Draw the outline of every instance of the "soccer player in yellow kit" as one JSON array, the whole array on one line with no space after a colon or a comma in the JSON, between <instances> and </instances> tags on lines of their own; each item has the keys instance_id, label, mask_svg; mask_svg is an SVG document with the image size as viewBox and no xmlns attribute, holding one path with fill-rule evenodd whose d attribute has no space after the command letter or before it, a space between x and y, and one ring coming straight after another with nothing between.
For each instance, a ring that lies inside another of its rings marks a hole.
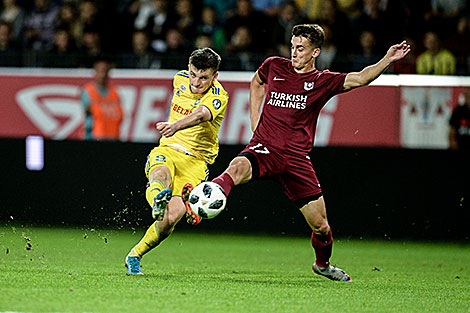
<instances>
[{"instance_id":1,"label":"soccer player in yellow kit","mask_svg":"<svg viewBox=\"0 0 470 313\"><path fill-rule=\"evenodd\" d=\"M161 134L160 144L150 152L145 168L145 172L149 181L146 192L146 198L152 209L152 216L156 220L148 229L139 243L132 248L126 258L126 265L130 275L142 275L140 264L142 256L157 246L172 233L173 229L187 211L181 197L184 185L189 182L194 186L206 180L209 174L207 164L212 164L217 156L219 148L218 141L218 132L225 113L228 100L228 94L217 80L221 58L216 52L209 48L204 48L193 51L189 58L188 70L179 71L174 77L173 82L174 89L168 122L158 122L155 127ZM199 219L187 214L188 223L197 224Z\"/></svg>"}]
</instances>

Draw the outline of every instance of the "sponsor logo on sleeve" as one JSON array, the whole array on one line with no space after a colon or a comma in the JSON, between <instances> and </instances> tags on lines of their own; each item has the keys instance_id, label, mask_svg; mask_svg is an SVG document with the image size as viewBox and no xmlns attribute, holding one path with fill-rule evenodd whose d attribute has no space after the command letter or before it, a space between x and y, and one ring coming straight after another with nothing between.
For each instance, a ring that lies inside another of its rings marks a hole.
<instances>
[{"instance_id":1,"label":"sponsor logo on sleeve","mask_svg":"<svg viewBox=\"0 0 470 313\"><path fill-rule=\"evenodd\" d=\"M221 101L218 99L214 99L212 103L215 110L216 108L216 110L219 109L221 106Z\"/></svg>"}]
</instances>

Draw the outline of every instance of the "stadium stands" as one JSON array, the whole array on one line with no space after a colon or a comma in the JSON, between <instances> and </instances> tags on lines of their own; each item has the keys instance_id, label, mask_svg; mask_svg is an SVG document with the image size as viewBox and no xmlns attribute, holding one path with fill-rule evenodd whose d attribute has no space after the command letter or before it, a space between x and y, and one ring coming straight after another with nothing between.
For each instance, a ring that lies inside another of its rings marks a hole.
<instances>
[{"instance_id":1,"label":"stadium stands","mask_svg":"<svg viewBox=\"0 0 470 313\"><path fill-rule=\"evenodd\" d=\"M456 58L456 75L470 75L470 43L467 39L470 34L470 10L465 1L433 1L377 0L349 1L347 6L341 0L320 0L315 8L323 14L315 14L306 0L276 1L278 6L259 10L263 1L255 0L224 1L224 6L213 7L214 1L198 0L3 0L0 9L0 67L39 67L58 68L90 67L90 58L103 54L113 56L118 68L134 68L172 69L181 67L180 63L185 62L188 52L202 45L210 45L223 55L222 70L255 70L262 60L269 55L289 56L289 31L293 24L301 22L314 22L328 28L328 51L338 50L334 62L322 62L323 66L329 65L332 71L349 71L366 66L374 55L381 55L389 45L407 38L413 43L414 56L405 69L397 67L389 68L388 73L416 72L415 59L426 50L423 40L426 33L435 32L442 40L441 45ZM368 34L375 41L367 52L361 45L361 34ZM135 48L136 32L147 42L143 52Z\"/></svg>"}]
</instances>

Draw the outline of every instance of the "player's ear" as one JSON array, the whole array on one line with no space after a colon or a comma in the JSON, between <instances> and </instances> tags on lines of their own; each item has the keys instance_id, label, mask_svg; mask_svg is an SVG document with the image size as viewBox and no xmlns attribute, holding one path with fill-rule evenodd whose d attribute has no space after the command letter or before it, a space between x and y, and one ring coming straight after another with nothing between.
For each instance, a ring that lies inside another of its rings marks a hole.
<instances>
[{"instance_id":1,"label":"player's ear","mask_svg":"<svg viewBox=\"0 0 470 313\"><path fill-rule=\"evenodd\" d=\"M315 58L318 57L321 51L321 49L319 48L315 48L312 56L313 57Z\"/></svg>"},{"instance_id":2,"label":"player's ear","mask_svg":"<svg viewBox=\"0 0 470 313\"><path fill-rule=\"evenodd\" d=\"M214 77L213 75L213 80L218 78L219 72L217 72L219 71L215 72Z\"/></svg>"}]
</instances>

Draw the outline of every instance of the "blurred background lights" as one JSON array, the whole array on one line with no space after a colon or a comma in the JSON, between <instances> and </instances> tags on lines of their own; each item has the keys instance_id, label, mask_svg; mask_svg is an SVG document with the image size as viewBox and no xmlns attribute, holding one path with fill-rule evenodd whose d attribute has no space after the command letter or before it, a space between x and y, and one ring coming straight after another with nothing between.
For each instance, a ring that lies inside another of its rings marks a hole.
<instances>
[{"instance_id":1,"label":"blurred background lights","mask_svg":"<svg viewBox=\"0 0 470 313\"><path fill-rule=\"evenodd\" d=\"M35 171L41 171L44 167L44 141L43 137L39 136L27 136L26 139L26 166L28 170Z\"/></svg>"}]
</instances>

